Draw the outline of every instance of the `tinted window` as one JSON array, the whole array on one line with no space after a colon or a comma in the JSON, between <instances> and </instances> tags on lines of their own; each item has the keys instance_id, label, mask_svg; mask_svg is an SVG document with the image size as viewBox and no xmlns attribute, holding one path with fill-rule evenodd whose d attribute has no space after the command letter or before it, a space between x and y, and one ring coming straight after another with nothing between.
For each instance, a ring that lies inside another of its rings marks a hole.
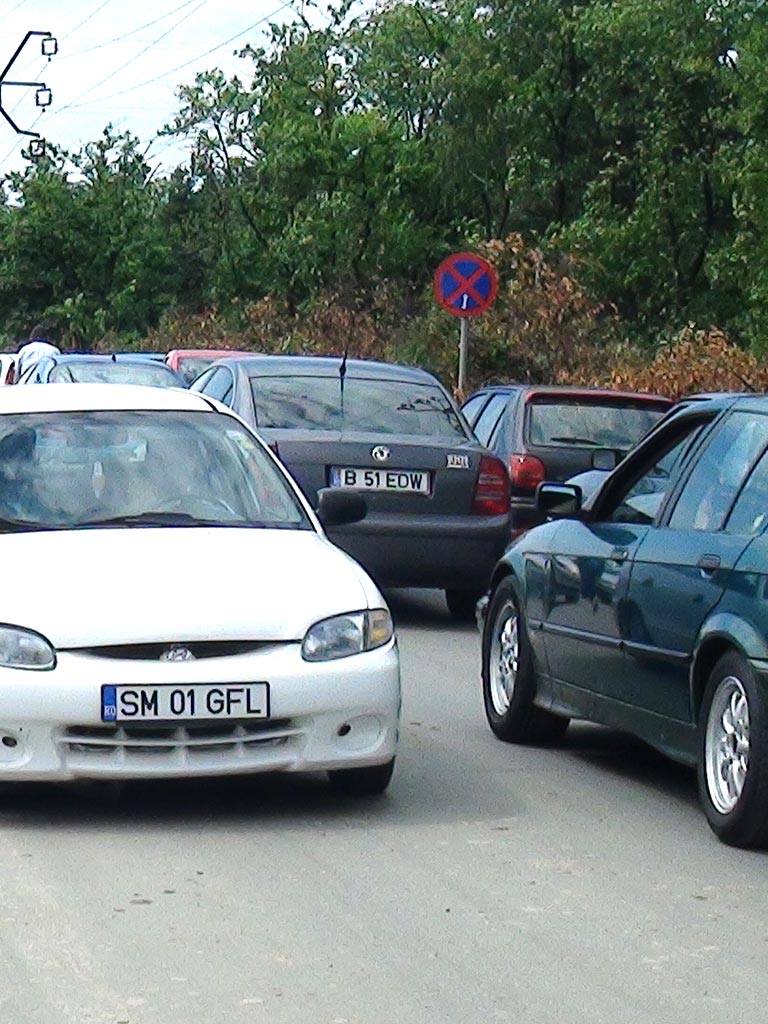
<instances>
[{"instance_id":1,"label":"tinted window","mask_svg":"<svg viewBox=\"0 0 768 1024\"><path fill-rule=\"evenodd\" d=\"M611 448L628 451L649 431L667 410L653 407L646 403L616 403L596 402L583 398L569 400L558 397L556 401L534 400L528 404L527 426L528 442L534 446L572 446Z\"/></svg>"},{"instance_id":2,"label":"tinted window","mask_svg":"<svg viewBox=\"0 0 768 1024\"><path fill-rule=\"evenodd\" d=\"M311 528L298 501L263 447L230 417L210 412L107 412L26 414L0 416L0 516L18 528L41 526L72 528L128 517L153 517L157 520L149 525L185 525L206 524L284 528Z\"/></svg>"},{"instance_id":3,"label":"tinted window","mask_svg":"<svg viewBox=\"0 0 768 1024\"><path fill-rule=\"evenodd\" d=\"M768 417L738 411L730 416L715 433L700 456L683 489L670 520L670 527L677 529L718 530L722 527L728 512L751 468L768 443Z\"/></svg>"},{"instance_id":4,"label":"tinted window","mask_svg":"<svg viewBox=\"0 0 768 1024\"><path fill-rule=\"evenodd\" d=\"M692 449L704 426L700 423L690 422L682 436L676 432L666 446L662 445L652 464L645 467L624 492L609 517L612 521L639 524L650 524L655 520L666 496L670 490L678 467L682 465L687 455Z\"/></svg>"},{"instance_id":5,"label":"tinted window","mask_svg":"<svg viewBox=\"0 0 768 1024\"><path fill-rule=\"evenodd\" d=\"M196 391L207 392L207 386L216 371L212 369L208 369L199 375L190 386L190 389Z\"/></svg>"},{"instance_id":6,"label":"tinted window","mask_svg":"<svg viewBox=\"0 0 768 1024\"><path fill-rule=\"evenodd\" d=\"M230 370L224 367L219 367L213 371L212 375L205 384L204 388L205 394L210 397L226 403L232 394L233 388L233 376Z\"/></svg>"},{"instance_id":7,"label":"tinted window","mask_svg":"<svg viewBox=\"0 0 768 1024\"><path fill-rule=\"evenodd\" d=\"M508 394L495 394L483 411L474 427L475 434L482 444L487 445L491 435L507 404L511 396Z\"/></svg>"},{"instance_id":8,"label":"tinted window","mask_svg":"<svg viewBox=\"0 0 768 1024\"><path fill-rule=\"evenodd\" d=\"M438 437L466 437L464 429L446 393L440 387L397 381L347 378L342 389L340 380L335 377L292 376L288 377L253 377L250 382L255 406L258 426L262 428L325 430Z\"/></svg>"},{"instance_id":9,"label":"tinted window","mask_svg":"<svg viewBox=\"0 0 768 1024\"><path fill-rule=\"evenodd\" d=\"M97 361L79 360L55 365L48 376L49 382L102 383L135 384L142 385L168 387L180 386L177 377L163 364L147 361L143 363L130 363L105 359Z\"/></svg>"},{"instance_id":10,"label":"tinted window","mask_svg":"<svg viewBox=\"0 0 768 1024\"><path fill-rule=\"evenodd\" d=\"M187 356L179 358L178 367L178 371L187 383L190 384L216 361L217 356L203 357L195 357Z\"/></svg>"},{"instance_id":11,"label":"tinted window","mask_svg":"<svg viewBox=\"0 0 768 1024\"><path fill-rule=\"evenodd\" d=\"M462 412L470 424L474 426L474 420L484 404L488 399L488 393L481 393L470 398L462 407Z\"/></svg>"},{"instance_id":12,"label":"tinted window","mask_svg":"<svg viewBox=\"0 0 768 1024\"><path fill-rule=\"evenodd\" d=\"M755 467L745 484L727 521L726 528L729 533L754 534L761 532L768 522L768 454L764 454Z\"/></svg>"}]
</instances>

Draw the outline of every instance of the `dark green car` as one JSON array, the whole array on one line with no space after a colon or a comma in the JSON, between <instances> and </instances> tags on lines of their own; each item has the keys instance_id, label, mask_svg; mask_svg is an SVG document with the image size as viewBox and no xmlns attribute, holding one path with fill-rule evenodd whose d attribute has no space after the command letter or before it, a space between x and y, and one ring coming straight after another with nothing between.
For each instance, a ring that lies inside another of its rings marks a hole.
<instances>
[{"instance_id":1,"label":"dark green car","mask_svg":"<svg viewBox=\"0 0 768 1024\"><path fill-rule=\"evenodd\" d=\"M539 510L551 519L512 545L494 571L490 596L483 611L482 672L486 713L493 732L503 741L524 743L555 740L575 717L630 731L678 761L697 766L702 805L712 829L726 843L748 847L768 844L768 425L768 396L719 396L690 403L665 418L582 505L578 486L542 483L537 496Z\"/></svg>"}]
</instances>

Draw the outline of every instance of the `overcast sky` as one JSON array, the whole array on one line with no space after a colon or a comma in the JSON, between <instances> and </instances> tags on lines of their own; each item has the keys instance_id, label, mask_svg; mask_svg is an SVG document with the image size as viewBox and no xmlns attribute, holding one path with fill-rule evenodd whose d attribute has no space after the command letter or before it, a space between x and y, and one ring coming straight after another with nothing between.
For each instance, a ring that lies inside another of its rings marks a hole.
<instances>
[{"instance_id":1,"label":"overcast sky","mask_svg":"<svg viewBox=\"0 0 768 1024\"><path fill-rule=\"evenodd\" d=\"M7 62L28 30L50 31L59 40L59 54L49 62L40 54L40 39L31 39L8 75L8 80L43 81L53 92L53 104L38 121L34 89L2 88L2 104L21 128L38 130L49 140L70 149L99 136L108 122L147 141L170 119L177 108L175 91L180 82L192 82L197 71L215 67L247 77L251 64L232 55L235 48L248 42L259 44L268 21L284 21L293 17L291 6L278 0L0 0L0 70ZM5 121L0 118L0 174L24 166L21 149L29 141L16 135ZM149 154L166 166L183 159L183 153L166 139L157 142Z\"/></svg>"}]
</instances>

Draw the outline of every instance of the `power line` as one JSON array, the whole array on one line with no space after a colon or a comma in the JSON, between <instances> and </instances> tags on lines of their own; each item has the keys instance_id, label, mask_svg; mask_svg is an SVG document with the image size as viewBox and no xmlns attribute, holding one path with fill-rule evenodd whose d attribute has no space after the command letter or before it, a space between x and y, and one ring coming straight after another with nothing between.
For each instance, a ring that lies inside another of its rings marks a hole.
<instances>
[{"instance_id":1,"label":"power line","mask_svg":"<svg viewBox=\"0 0 768 1024\"><path fill-rule=\"evenodd\" d=\"M111 0L103 0L94 10L83 19L73 28L60 38L65 39L72 35L76 32L98 14L113 1Z\"/></svg>"},{"instance_id":2,"label":"power line","mask_svg":"<svg viewBox=\"0 0 768 1024\"><path fill-rule=\"evenodd\" d=\"M176 28L191 17L210 0L199 0L196 6L149 44L138 53L97 83L89 87L79 94L69 103L57 109L57 114L81 104L78 102L110 80L149 51L155 45L167 36Z\"/></svg>"},{"instance_id":3,"label":"power line","mask_svg":"<svg viewBox=\"0 0 768 1024\"><path fill-rule=\"evenodd\" d=\"M0 161L0 166L4 165L17 149L24 141L21 139L17 139ZM34 129L37 124L43 116L44 111L41 110L30 127L30 130Z\"/></svg>"},{"instance_id":4,"label":"power line","mask_svg":"<svg viewBox=\"0 0 768 1024\"><path fill-rule=\"evenodd\" d=\"M141 88L159 81L194 64L222 48L234 42L249 32L273 18L286 8L292 8L292 0L285 0L276 9L231 37L189 60L154 77L128 87L115 93L100 98L99 102L114 99ZM66 109L90 105L86 103L73 102L55 111L56 115Z\"/></svg>"},{"instance_id":5,"label":"power line","mask_svg":"<svg viewBox=\"0 0 768 1024\"><path fill-rule=\"evenodd\" d=\"M12 114L16 111L23 101L26 96L23 92L13 107L11 108L10 113ZM35 77L39 78L45 70L48 65L49 61L46 61L42 66L40 70ZM24 66L29 67L30 63Z\"/></svg>"},{"instance_id":6,"label":"power line","mask_svg":"<svg viewBox=\"0 0 768 1024\"><path fill-rule=\"evenodd\" d=\"M148 22L133 29L128 32L67 55L66 58L76 57L123 41L135 35L144 30L152 27L160 22L193 4L196 0L183 0L183 2L172 9Z\"/></svg>"},{"instance_id":7,"label":"power line","mask_svg":"<svg viewBox=\"0 0 768 1024\"><path fill-rule=\"evenodd\" d=\"M15 7L14 7L3 17L8 17L13 14L23 6L28 0L19 0Z\"/></svg>"},{"instance_id":8,"label":"power line","mask_svg":"<svg viewBox=\"0 0 768 1024\"><path fill-rule=\"evenodd\" d=\"M246 34L277 16L283 10L293 7L293 0L284 0L274 10L225 40L190 59L156 76L99 99L85 102L78 102L86 95L103 83L101 82L82 93L71 102L52 112L53 118L65 110L88 106L97 102L104 102L117 98L166 78L171 75L183 70L223 48L235 42ZM138 58L185 20L193 15L207 0L203 0L197 7L150 44L142 51L115 72L110 75L107 80ZM155 20L156 23L186 7L195 0L187 0L182 4ZM0 160L0 168L4 165L21 144L20 141L13 144L6 154ZM30 127L34 128L42 116L42 110ZM133 34L149 26L145 25L135 30ZM171 142L159 152L171 148Z\"/></svg>"}]
</instances>

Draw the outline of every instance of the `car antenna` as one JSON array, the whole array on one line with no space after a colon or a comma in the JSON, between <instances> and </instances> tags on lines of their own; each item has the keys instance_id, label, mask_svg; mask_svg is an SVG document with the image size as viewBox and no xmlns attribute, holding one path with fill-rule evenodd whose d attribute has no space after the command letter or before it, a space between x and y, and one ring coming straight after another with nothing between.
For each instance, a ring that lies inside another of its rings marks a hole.
<instances>
[{"instance_id":1,"label":"car antenna","mask_svg":"<svg viewBox=\"0 0 768 1024\"><path fill-rule=\"evenodd\" d=\"M343 427L344 411L344 391L347 368L348 350L348 341L345 345L342 359L339 368L340 390L340 414Z\"/></svg>"}]
</instances>

